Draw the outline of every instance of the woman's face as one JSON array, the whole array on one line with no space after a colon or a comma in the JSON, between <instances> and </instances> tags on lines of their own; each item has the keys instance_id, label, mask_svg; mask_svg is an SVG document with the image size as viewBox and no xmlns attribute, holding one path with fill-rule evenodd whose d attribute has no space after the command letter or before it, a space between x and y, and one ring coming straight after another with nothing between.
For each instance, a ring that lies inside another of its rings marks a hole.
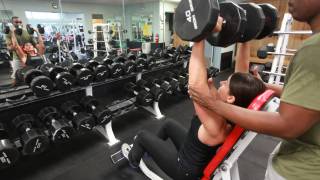
<instances>
[{"instance_id":1,"label":"woman's face","mask_svg":"<svg viewBox=\"0 0 320 180\"><path fill-rule=\"evenodd\" d=\"M30 43L26 43L24 46L23 50L26 52L34 51L34 46Z\"/></svg>"},{"instance_id":2,"label":"woman's face","mask_svg":"<svg viewBox=\"0 0 320 180\"><path fill-rule=\"evenodd\" d=\"M229 89L230 80L232 76L231 74L228 79L224 81L220 81L220 87L218 89L218 98L225 102L232 104L234 102L235 98L234 96L230 95L230 87Z\"/></svg>"}]
</instances>

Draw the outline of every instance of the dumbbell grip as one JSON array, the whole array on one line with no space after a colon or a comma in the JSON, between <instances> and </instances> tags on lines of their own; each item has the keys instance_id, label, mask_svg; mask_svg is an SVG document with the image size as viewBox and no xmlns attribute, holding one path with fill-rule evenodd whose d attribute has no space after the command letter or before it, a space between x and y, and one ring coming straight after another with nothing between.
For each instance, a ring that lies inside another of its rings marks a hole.
<instances>
[{"instance_id":1,"label":"dumbbell grip","mask_svg":"<svg viewBox=\"0 0 320 180\"><path fill-rule=\"evenodd\" d=\"M221 25L221 31L224 27L225 29L225 27L227 23L227 22L224 18L223 21ZM217 34L221 32L216 32L213 30L217 27L216 26L215 24L214 29L212 29L212 33L216 34L215 33ZM188 50L188 52L193 52L189 50Z\"/></svg>"},{"instance_id":2,"label":"dumbbell grip","mask_svg":"<svg viewBox=\"0 0 320 180\"><path fill-rule=\"evenodd\" d=\"M155 83L154 86L158 88L162 87L158 84L156 83Z\"/></svg>"},{"instance_id":3,"label":"dumbbell grip","mask_svg":"<svg viewBox=\"0 0 320 180\"><path fill-rule=\"evenodd\" d=\"M170 83L166 80L164 80L162 81L168 85L170 85Z\"/></svg>"},{"instance_id":4,"label":"dumbbell grip","mask_svg":"<svg viewBox=\"0 0 320 180\"><path fill-rule=\"evenodd\" d=\"M91 105L91 108L93 111L97 109L97 107L93 105Z\"/></svg>"},{"instance_id":5,"label":"dumbbell grip","mask_svg":"<svg viewBox=\"0 0 320 180\"><path fill-rule=\"evenodd\" d=\"M53 128L57 130L61 128L61 125L59 121L54 119L52 119L51 124Z\"/></svg>"},{"instance_id":6,"label":"dumbbell grip","mask_svg":"<svg viewBox=\"0 0 320 180\"><path fill-rule=\"evenodd\" d=\"M55 129L57 130L61 129L62 125L61 127L61 122L55 119L54 118L51 122L51 126Z\"/></svg>"},{"instance_id":7,"label":"dumbbell grip","mask_svg":"<svg viewBox=\"0 0 320 180\"><path fill-rule=\"evenodd\" d=\"M174 81L178 81L179 80L174 77L169 77L170 79Z\"/></svg>"},{"instance_id":8,"label":"dumbbell grip","mask_svg":"<svg viewBox=\"0 0 320 180\"><path fill-rule=\"evenodd\" d=\"M136 91L134 90L133 90L133 94L136 95L140 94Z\"/></svg>"}]
</instances>

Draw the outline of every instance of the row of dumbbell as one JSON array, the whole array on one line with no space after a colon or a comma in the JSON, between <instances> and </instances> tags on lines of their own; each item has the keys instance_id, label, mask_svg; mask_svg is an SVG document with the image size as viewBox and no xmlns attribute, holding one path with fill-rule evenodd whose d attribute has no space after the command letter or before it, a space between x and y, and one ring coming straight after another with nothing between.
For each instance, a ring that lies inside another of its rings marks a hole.
<instances>
[{"instance_id":1,"label":"row of dumbbell","mask_svg":"<svg viewBox=\"0 0 320 180\"><path fill-rule=\"evenodd\" d=\"M127 83L124 88L129 95L129 96L136 97L136 101L138 105L146 106L150 106L154 101L158 102L162 96L163 95L172 95L180 93L186 94L187 92L188 78L188 74L180 71L179 70L176 70L172 71L168 71L158 78L152 77L141 79L134 83L132 82Z\"/></svg>"},{"instance_id":2,"label":"row of dumbbell","mask_svg":"<svg viewBox=\"0 0 320 180\"><path fill-rule=\"evenodd\" d=\"M12 123L19 135L20 139L18 147L21 148L22 155L30 155L39 154L47 150L50 145L50 139L54 142L63 142L70 139L74 135L76 131L82 133L92 130L94 126L108 123L112 117L124 111L128 111L128 109L133 109L134 104L129 101L126 101L120 105L112 105L108 107L101 107L96 99L91 96L85 96L78 104L74 101L68 101L62 104L60 108L64 115L61 114L57 108L50 106L39 110L37 121L31 114L23 114L18 116L13 119ZM142 79L138 81L136 85L129 83L127 90L129 91L137 97L136 103L140 105L150 105L155 100L159 100L162 94L173 94L178 92L187 92L187 74L178 70L170 72L166 72L164 77L160 79L154 78ZM19 159L20 153L16 145L18 143L12 143L4 126L0 123L0 139L2 143L0 145L0 169L13 165Z\"/></svg>"},{"instance_id":3,"label":"row of dumbbell","mask_svg":"<svg viewBox=\"0 0 320 180\"><path fill-rule=\"evenodd\" d=\"M127 59L120 56L112 59L107 58L100 62L93 60L89 61L86 65L82 65L78 63L74 63L73 65L68 68L51 64L46 64L42 65L39 69L34 69L30 67L26 67L16 72L16 79L21 82L24 82L29 85L36 96L40 97L49 95L54 88L63 92L69 90L72 86L76 85L83 86L87 86L94 81L99 82L103 81L109 78L117 78L121 76L135 72L140 72L144 69L151 69L154 64L152 58L147 59L143 58L139 58L135 63L133 59Z\"/></svg>"},{"instance_id":4,"label":"row of dumbbell","mask_svg":"<svg viewBox=\"0 0 320 180\"><path fill-rule=\"evenodd\" d=\"M51 106L46 107L40 110L37 120L30 114L22 114L16 117L12 121L12 123L20 137L20 141L18 141L21 147L21 153L24 155L32 155L39 154L47 150L50 145L50 139L54 142L64 142L70 140L75 133L77 131L81 133L87 132L92 130L94 126L104 123L106 123L110 120L112 116L109 109L103 108L98 105L98 101L89 95L81 100L80 105L73 101L68 101L61 105L61 110L65 115L64 117L55 107ZM15 143L13 143L9 137L7 129L4 125L0 123L0 146L0 169L2 169L13 165L19 159L20 153Z\"/></svg>"},{"instance_id":5,"label":"row of dumbbell","mask_svg":"<svg viewBox=\"0 0 320 180\"><path fill-rule=\"evenodd\" d=\"M152 51L152 56L158 59L161 58L165 59L169 59L172 62L177 62L181 60L181 54L182 52L177 50L175 47L168 47L165 49L157 48L153 53ZM180 51L180 48L179 49Z\"/></svg>"}]
</instances>

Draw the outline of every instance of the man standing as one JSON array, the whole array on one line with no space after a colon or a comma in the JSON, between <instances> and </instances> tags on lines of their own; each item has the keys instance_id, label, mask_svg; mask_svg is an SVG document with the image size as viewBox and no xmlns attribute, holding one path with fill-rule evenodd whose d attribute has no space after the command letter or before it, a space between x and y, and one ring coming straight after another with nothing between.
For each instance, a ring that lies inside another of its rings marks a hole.
<instances>
[{"instance_id":1,"label":"man standing","mask_svg":"<svg viewBox=\"0 0 320 180\"><path fill-rule=\"evenodd\" d=\"M13 46L11 35L11 33L15 33L16 39L19 46L23 46L26 43L31 43L35 48L37 45L37 44L33 37L23 28L23 26L22 22L20 18L16 16L14 16L13 18L12 16L11 22L13 26L13 31L10 31L10 33L6 35L6 41L7 47L9 51L12 58L11 64L12 70L11 78L13 79L13 85L17 84L16 83L15 78L15 74L17 70L22 68L25 66L25 62L22 62L22 61L18 56L16 52L17 51L17 47L15 46Z\"/></svg>"}]
</instances>

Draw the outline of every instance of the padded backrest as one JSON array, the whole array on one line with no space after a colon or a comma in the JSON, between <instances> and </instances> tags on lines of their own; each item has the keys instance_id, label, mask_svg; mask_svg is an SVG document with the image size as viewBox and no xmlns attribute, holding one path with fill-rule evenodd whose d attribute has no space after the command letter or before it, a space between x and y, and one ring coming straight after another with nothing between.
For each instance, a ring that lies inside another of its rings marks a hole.
<instances>
[{"instance_id":1,"label":"padded backrest","mask_svg":"<svg viewBox=\"0 0 320 180\"><path fill-rule=\"evenodd\" d=\"M215 171L227 156L230 152L241 136L245 131L246 130L236 124L235 126L231 132L225 140L223 144L219 149L217 153L209 163L205 169L204 171L204 175L201 180L208 180L212 179L213 174ZM263 93L255 98L249 106L248 109L249 109L257 111L261 110L274 96L274 91L270 90L268 90Z\"/></svg>"}]
</instances>

